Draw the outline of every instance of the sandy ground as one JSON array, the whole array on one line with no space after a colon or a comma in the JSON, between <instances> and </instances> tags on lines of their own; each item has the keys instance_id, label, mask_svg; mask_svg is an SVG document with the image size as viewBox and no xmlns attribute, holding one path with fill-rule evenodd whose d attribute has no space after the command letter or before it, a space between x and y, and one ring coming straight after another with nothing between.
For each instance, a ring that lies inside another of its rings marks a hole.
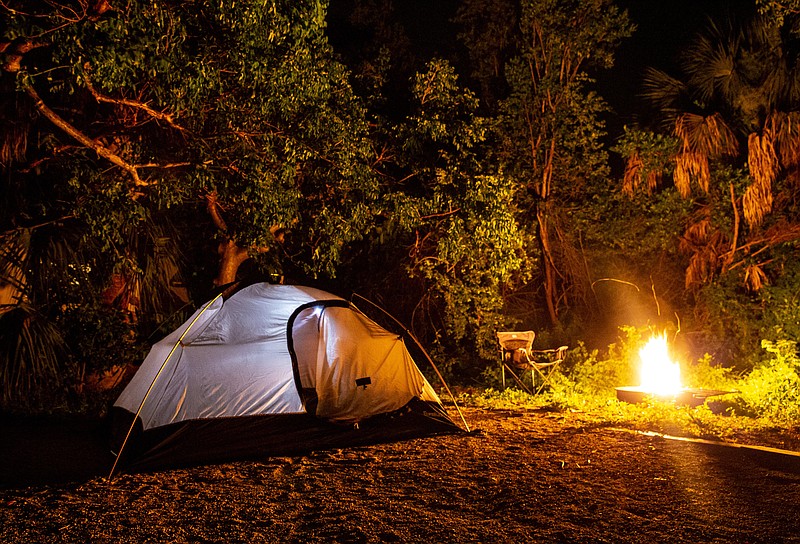
<instances>
[{"instance_id":1,"label":"sandy ground","mask_svg":"<svg viewBox=\"0 0 800 544\"><path fill-rule=\"evenodd\" d=\"M556 413L467 409L465 415L474 432L285 457L137 474L122 473L109 482L105 477L111 465L102 426L77 422L0 421L4 444L0 445L0 541L10 543L66 542L85 543L165 542L188 543L268 542L273 543L338 542L458 542L759 543L800 542L800 457L757 450L671 440L585 422L578 417Z\"/></svg>"}]
</instances>

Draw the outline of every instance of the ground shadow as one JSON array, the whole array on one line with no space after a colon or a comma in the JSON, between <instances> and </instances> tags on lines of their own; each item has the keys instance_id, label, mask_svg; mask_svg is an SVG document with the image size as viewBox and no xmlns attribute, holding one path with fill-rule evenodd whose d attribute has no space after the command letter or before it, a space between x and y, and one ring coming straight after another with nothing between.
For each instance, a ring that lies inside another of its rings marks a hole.
<instances>
[{"instance_id":1,"label":"ground shadow","mask_svg":"<svg viewBox=\"0 0 800 544\"><path fill-rule=\"evenodd\" d=\"M45 417L22 417L0 416L0 487L17 487L78 482L108 474L114 459L108 446L108 427L105 422Z\"/></svg>"}]
</instances>

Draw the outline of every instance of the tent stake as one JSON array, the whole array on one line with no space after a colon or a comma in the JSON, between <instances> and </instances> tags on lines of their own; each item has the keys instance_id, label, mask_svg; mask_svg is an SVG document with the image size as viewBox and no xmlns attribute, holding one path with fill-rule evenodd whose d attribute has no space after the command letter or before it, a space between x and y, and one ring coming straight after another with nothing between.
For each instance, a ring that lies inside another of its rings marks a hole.
<instances>
[{"instance_id":1,"label":"tent stake","mask_svg":"<svg viewBox=\"0 0 800 544\"><path fill-rule=\"evenodd\" d=\"M354 292L353 295L370 304L392 320L412 339L428 361L431 366L434 370L446 391L451 398L456 410L462 421L467 432L471 432L470 428L455 398L439 370L425 349L417 339L414 334L409 331L401 322L379 305L364 297Z\"/></svg>"},{"instance_id":2,"label":"tent stake","mask_svg":"<svg viewBox=\"0 0 800 544\"><path fill-rule=\"evenodd\" d=\"M145 403L162 372L179 345L181 345L183 339L195 323L212 304L224 294L220 293L207 304L202 309L186 328L174 345L157 372L145 394L139 406L120 448L107 478L107 480L111 480L122 454L135 426L136 421L139 417Z\"/></svg>"}]
</instances>

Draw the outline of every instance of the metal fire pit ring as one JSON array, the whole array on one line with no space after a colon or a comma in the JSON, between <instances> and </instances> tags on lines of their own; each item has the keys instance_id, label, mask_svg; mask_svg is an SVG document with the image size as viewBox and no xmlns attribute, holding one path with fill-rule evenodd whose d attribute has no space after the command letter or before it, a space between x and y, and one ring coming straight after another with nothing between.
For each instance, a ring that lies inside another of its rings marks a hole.
<instances>
[{"instance_id":1,"label":"metal fire pit ring","mask_svg":"<svg viewBox=\"0 0 800 544\"><path fill-rule=\"evenodd\" d=\"M619 401L635 404L644 402L651 398L663 402L672 402L678 405L686 405L694 407L704 404L709 397L733 393L737 391L730 391L696 388L685 388L676 394L668 395L660 395L645 391L636 386L616 387L616 396Z\"/></svg>"}]
</instances>

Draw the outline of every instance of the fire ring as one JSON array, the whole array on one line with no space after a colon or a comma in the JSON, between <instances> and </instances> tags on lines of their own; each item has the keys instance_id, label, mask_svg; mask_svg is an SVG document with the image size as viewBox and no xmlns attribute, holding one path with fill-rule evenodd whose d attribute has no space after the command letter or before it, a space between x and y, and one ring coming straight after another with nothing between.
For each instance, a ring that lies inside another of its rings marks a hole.
<instances>
[{"instance_id":1,"label":"fire ring","mask_svg":"<svg viewBox=\"0 0 800 544\"><path fill-rule=\"evenodd\" d=\"M650 399L652 399L663 402L670 402L680 405L686 405L694 407L704 404L709 397L733 393L737 391L730 391L696 388L685 388L674 394L664 395L655 394L636 386L616 387L616 396L619 401L635 404L645 402Z\"/></svg>"}]
</instances>

